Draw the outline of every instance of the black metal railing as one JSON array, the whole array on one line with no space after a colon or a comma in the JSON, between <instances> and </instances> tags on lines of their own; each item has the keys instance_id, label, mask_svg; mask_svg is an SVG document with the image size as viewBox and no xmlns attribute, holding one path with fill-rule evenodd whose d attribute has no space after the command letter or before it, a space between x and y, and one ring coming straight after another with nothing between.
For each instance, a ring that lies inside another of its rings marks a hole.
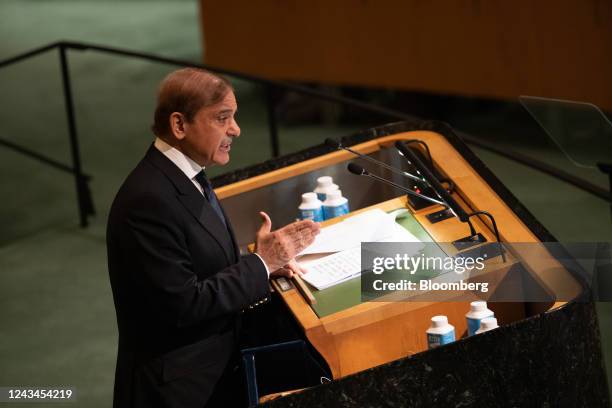
<instances>
[{"instance_id":1,"label":"black metal railing","mask_svg":"<svg viewBox=\"0 0 612 408\"><path fill-rule=\"evenodd\" d=\"M59 41L18 55L0 62L0 69L50 51L58 50L61 70L66 115L69 132L70 147L72 164L68 165L57 161L42 154L4 139L0 137L0 145L18 152L62 171L71 173L74 177L78 204L80 225L85 228L88 224L88 217L95 214L92 196L89 186L90 176L83 172L72 94L68 56L68 50L79 51L94 51L183 67L196 67L263 85L266 89L266 99L271 155L276 158L280 153L280 143L278 132L276 109L275 90L291 91L322 100L364 110L393 120L420 121L421 119L400 111L378 106L352 98L331 94L323 91L292 83L267 79L243 73L178 59L164 57L152 54L117 48L79 42ZM466 142L543 172L606 200L610 200L610 195L606 190L594 184L529 157L498 147L463 133L459 133Z\"/></svg>"}]
</instances>

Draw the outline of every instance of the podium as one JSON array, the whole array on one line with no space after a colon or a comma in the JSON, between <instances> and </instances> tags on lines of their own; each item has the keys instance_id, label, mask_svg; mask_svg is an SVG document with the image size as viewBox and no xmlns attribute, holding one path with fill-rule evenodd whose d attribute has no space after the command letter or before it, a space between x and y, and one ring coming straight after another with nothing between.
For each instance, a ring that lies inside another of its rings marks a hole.
<instances>
[{"instance_id":1,"label":"podium","mask_svg":"<svg viewBox=\"0 0 612 408\"><path fill-rule=\"evenodd\" d=\"M583 369L591 370L590 398L599 403L608 399L598 340L598 331L592 304L588 303L587 283L545 251L547 247L534 245L525 259L520 252L509 251L505 263L498 257L488 260L493 264L491 278L498 281L506 279L521 265L523 279L547 294L546 301L494 301L489 303L501 326L493 336L466 337L465 313L469 310L469 299L458 301L389 301L361 302L359 278L321 291L309 286L315 304L294 283L273 281L272 285L293 315L307 339L326 361L336 381L291 397L314 401L338 403L337 390L352 389L354 400L370 404L374 396L370 390L361 394L354 387L382 375L378 382L380 387L395 387L399 398L409 386L393 376L400 375L392 369L400 363L419 371L411 362L416 358L426 361L460 347L463 354L457 361L468 357L478 359L490 372L481 379L494 376L493 371L506 372L518 382L527 380L516 376L517 369L539 365L534 374L552 376L558 369L584 376ZM347 152L317 146L312 149L218 178L216 191L234 225L239 243L244 249L251 242L258 224L257 210L265 210L271 215L275 228L295 220L301 193L311 191L318 176L331 175L349 199L353 211L348 217L371 208L391 211L402 208L407 210L403 225L422 241L450 243L469 234L469 228L455 217L432 223L426 216L444 208L440 204L418 210L412 209L400 191L348 173L345 168L348 162L361 160ZM403 161L391 147L395 141L417 139L428 144L436 171L454 182L453 198L467 211L488 211L495 217L501 241L508 243L531 243L554 242L553 238L446 125L434 121L413 124L401 123L370 130L346 139L353 149L401 168ZM556 365L544 360L551 357L546 351L537 349L536 345L519 343L505 353L527 353L516 358L516 367L500 366L484 354L497 351L494 341L482 349L480 337L487 338L503 336L505 345L511 339L524 337L536 322L537 330L529 335L538 337L538 344L553 342L555 350L559 341L564 342L566 353L578 347L582 354L587 346L588 360ZM447 315L456 329L458 343L428 351L425 333L431 317L439 314ZM474 228L490 242L495 242L492 226L486 217L473 217ZM578 330L587 327L582 334L566 331L555 333L546 324L547 316L554 316ZM560 394L579 391L556 380ZM579 310L585 320L579 323L568 314L572 310ZM446 376L464 372L466 367L450 367ZM393 180L395 175L373 167L369 169ZM468 378L457 381L467 386ZM488 384L494 389L505 384ZM435 386L437 380L422 386ZM340 217L322 224L338 222ZM460 387L447 392L459 392Z\"/></svg>"}]
</instances>

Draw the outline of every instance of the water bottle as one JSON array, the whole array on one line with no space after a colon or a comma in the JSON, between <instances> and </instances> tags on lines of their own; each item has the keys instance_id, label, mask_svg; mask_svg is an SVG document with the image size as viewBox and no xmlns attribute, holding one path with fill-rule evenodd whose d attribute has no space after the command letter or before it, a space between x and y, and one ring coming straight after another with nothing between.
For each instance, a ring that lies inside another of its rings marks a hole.
<instances>
[{"instance_id":1,"label":"water bottle","mask_svg":"<svg viewBox=\"0 0 612 408\"><path fill-rule=\"evenodd\" d=\"M328 176L323 176L318 178L317 179L317 186L314 191L317 195L318 199L322 201L325 201L329 192L333 191L338 189L338 185L334 184L332 177Z\"/></svg>"},{"instance_id":2,"label":"water bottle","mask_svg":"<svg viewBox=\"0 0 612 408\"><path fill-rule=\"evenodd\" d=\"M432 349L455 341L455 331L454 326L449 324L447 316L442 315L438 315L431 318L432 326L426 331L427 335L428 348Z\"/></svg>"},{"instance_id":3,"label":"water bottle","mask_svg":"<svg viewBox=\"0 0 612 408\"><path fill-rule=\"evenodd\" d=\"M342 196L341 190L337 189L326 193L327 197L323 204L323 209L324 217L326 220L330 219L349 213L348 199Z\"/></svg>"},{"instance_id":4,"label":"water bottle","mask_svg":"<svg viewBox=\"0 0 612 408\"><path fill-rule=\"evenodd\" d=\"M306 219L310 219L316 222L319 222L324 220L322 205L321 201L317 197L317 195L313 192L311 192L302 194L302 204L298 207L299 211L299 218L303 220Z\"/></svg>"},{"instance_id":5,"label":"water bottle","mask_svg":"<svg viewBox=\"0 0 612 408\"><path fill-rule=\"evenodd\" d=\"M480 324L480 328L475 332L475 334L479 334L487 331L492 330L498 327L497 319L493 317L489 317L481 320Z\"/></svg>"},{"instance_id":6,"label":"water bottle","mask_svg":"<svg viewBox=\"0 0 612 408\"><path fill-rule=\"evenodd\" d=\"M479 328L480 328L481 320L485 318L494 316L494 312L488 309L486 301L475 301L470 303L470 311L466 315L468 331L468 335L470 336L474 335Z\"/></svg>"}]
</instances>

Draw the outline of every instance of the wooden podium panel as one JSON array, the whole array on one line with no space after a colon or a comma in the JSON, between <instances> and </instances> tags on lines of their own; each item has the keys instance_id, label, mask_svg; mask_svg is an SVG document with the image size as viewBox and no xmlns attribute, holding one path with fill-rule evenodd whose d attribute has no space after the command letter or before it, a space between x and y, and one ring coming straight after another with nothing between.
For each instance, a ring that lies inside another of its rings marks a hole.
<instances>
[{"instance_id":1,"label":"wooden podium panel","mask_svg":"<svg viewBox=\"0 0 612 408\"><path fill-rule=\"evenodd\" d=\"M521 94L591 102L608 111L612 110L612 28L612 3L600 0L564 1L508 1L504 0L431 2L415 0L391 1L333 1L283 2L268 0L252 2L236 2L231 10L232 30L227 27L228 2L200 1L200 13L206 64L271 79L307 82L338 86L358 86L515 100Z\"/></svg>"},{"instance_id":2,"label":"wooden podium panel","mask_svg":"<svg viewBox=\"0 0 612 408\"><path fill-rule=\"evenodd\" d=\"M335 379L423 351L427 349L425 331L429 326L431 317L438 314L446 315L455 327L457 338L462 337L466 331L465 313L469 310L469 301L449 302L380 301L359 303L327 315L318 315L295 285L285 292L274 281L273 285L295 317L308 339L328 363ZM538 243L539 239L442 135L429 131L412 131L379 138L350 147L362 153L371 153L391 145L397 140L418 139L427 143L437 170L455 182L454 198L468 212L480 210L487 211L495 217L502 242ZM337 151L216 189L219 198L224 199L352 159L352 155L344 151ZM523 265L542 288L562 299L572 299L581 293L583 287L547 253L543 252L541 257L530 257L529 265ZM406 197L398 197L374 205L386 211L405 206L435 242L450 242L468 235L469 228L455 217L433 224L426 219L427 214L441 210L441 205L417 211L407 206ZM518 301L515 303L490 303L489 307L494 311L501 326L519 320L532 314L560 306L565 303L528 305ZM493 279L502 279L512 265L521 260L513 253L509 253L506 264L497 258L486 261L500 264L493 267ZM473 220L474 228L485 236L488 242L494 242L495 238L488 220L475 216ZM347 215L322 223L328 225L367 210L363 208ZM546 251L537 247L533 251Z\"/></svg>"}]
</instances>

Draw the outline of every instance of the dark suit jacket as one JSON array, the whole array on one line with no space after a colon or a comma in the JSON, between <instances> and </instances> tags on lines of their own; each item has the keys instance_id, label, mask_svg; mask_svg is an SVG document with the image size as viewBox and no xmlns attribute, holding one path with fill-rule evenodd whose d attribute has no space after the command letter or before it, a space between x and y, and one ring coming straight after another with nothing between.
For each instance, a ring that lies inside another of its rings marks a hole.
<instances>
[{"instance_id":1,"label":"dark suit jacket","mask_svg":"<svg viewBox=\"0 0 612 408\"><path fill-rule=\"evenodd\" d=\"M264 265L256 255L240 256L231 226L225 227L208 202L181 170L152 145L143 159L128 177L118 192L110 212L107 231L108 265L118 324L119 338L114 400L114 407L203 407L236 347L235 328L242 310L269 297L268 277Z\"/></svg>"}]
</instances>

